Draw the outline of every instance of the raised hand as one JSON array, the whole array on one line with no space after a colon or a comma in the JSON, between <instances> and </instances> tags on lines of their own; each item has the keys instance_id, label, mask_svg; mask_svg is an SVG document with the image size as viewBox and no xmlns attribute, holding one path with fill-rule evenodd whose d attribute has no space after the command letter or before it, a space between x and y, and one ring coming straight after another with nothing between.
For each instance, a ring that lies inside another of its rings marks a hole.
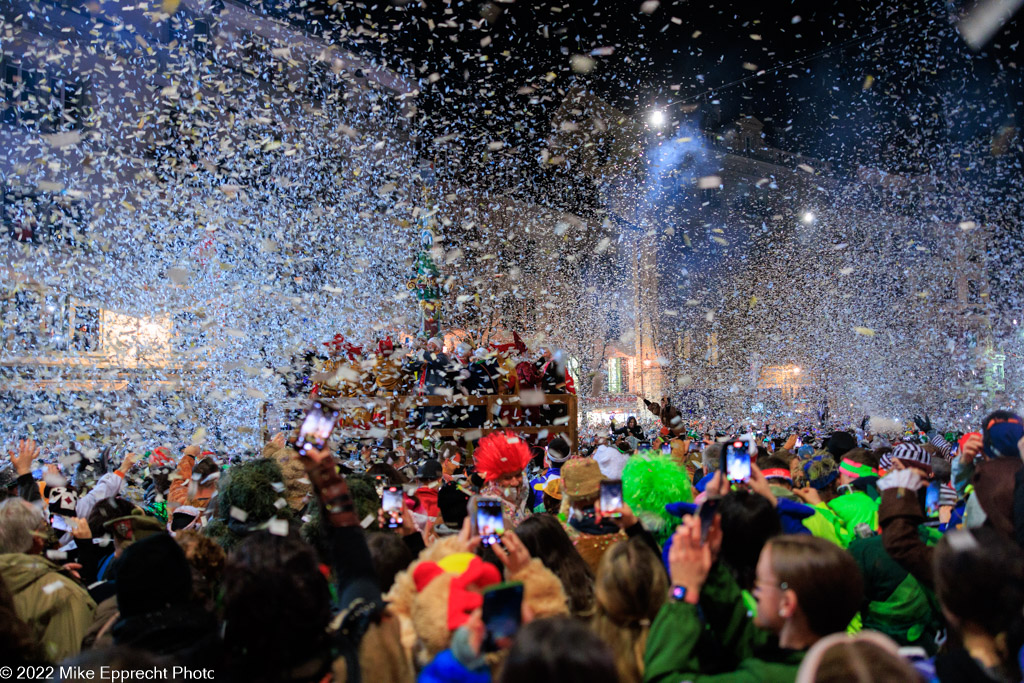
<instances>
[{"instance_id":1,"label":"raised hand","mask_svg":"<svg viewBox=\"0 0 1024 683\"><path fill-rule=\"evenodd\" d=\"M503 563L509 575L515 574L527 566L532 558L528 550L522 542L513 531L508 531L501 536L501 542L493 544L492 547L499 560Z\"/></svg>"},{"instance_id":2,"label":"raised hand","mask_svg":"<svg viewBox=\"0 0 1024 683\"><path fill-rule=\"evenodd\" d=\"M932 431L933 427L928 415L925 411L922 416L914 416L913 420L919 431L927 433Z\"/></svg>"},{"instance_id":3,"label":"raised hand","mask_svg":"<svg viewBox=\"0 0 1024 683\"><path fill-rule=\"evenodd\" d=\"M123 460L119 468L118 468L122 473L127 474L134 466L138 462L140 457L137 453L129 452Z\"/></svg>"},{"instance_id":4,"label":"raised hand","mask_svg":"<svg viewBox=\"0 0 1024 683\"><path fill-rule=\"evenodd\" d=\"M38 446L33 439L19 441L17 454L11 454L11 460L16 472L19 476L31 473L32 463L38 456L39 452Z\"/></svg>"},{"instance_id":5,"label":"raised hand","mask_svg":"<svg viewBox=\"0 0 1024 683\"><path fill-rule=\"evenodd\" d=\"M71 526L72 536L76 539L81 540L92 539L92 532L85 518L72 517L68 519Z\"/></svg>"},{"instance_id":6,"label":"raised hand","mask_svg":"<svg viewBox=\"0 0 1024 683\"><path fill-rule=\"evenodd\" d=\"M705 583L713 562L711 543L701 544L700 520L692 515L686 515L673 536L672 546L669 552L669 567L672 584L686 588L686 601L692 604L697 604L700 591ZM717 518L714 525L721 524Z\"/></svg>"},{"instance_id":7,"label":"raised hand","mask_svg":"<svg viewBox=\"0 0 1024 683\"><path fill-rule=\"evenodd\" d=\"M960 457L963 464L971 464L979 453L983 451L983 438L980 434L972 433L964 443Z\"/></svg>"},{"instance_id":8,"label":"raised hand","mask_svg":"<svg viewBox=\"0 0 1024 683\"><path fill-rule=\"evenodd\" d=\"M792 452L796 445L798 439L798 435L796 433L792 433L787 439L783 447L786 450Z\"/></svg>"},{"instance_id":9,"label":"raised hand","mask_svg":"<svg viewBox=\"0 0 1024 683\"><path fill-rule=\"evenodd\" d=\"M771 502L773 507L776 507L778 502L776 496L772 493L769 483L755 463L751 462L751 477L748 485L751 490L765 498Z\"/></svg>"}]
</instances>

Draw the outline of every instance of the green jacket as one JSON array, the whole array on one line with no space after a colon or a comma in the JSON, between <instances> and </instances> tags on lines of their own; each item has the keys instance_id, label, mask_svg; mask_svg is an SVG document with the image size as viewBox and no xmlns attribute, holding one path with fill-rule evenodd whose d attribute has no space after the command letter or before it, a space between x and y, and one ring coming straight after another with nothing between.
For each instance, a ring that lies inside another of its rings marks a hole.
<instances>
[{"instance_id":1,"label":"green jacket","mask_svg":"<svg viewBox=\"0 0 1024 683\"><path fill-rule=\"evenodd\" d=\"M862 523L868 524L871 529L877 531L879 527L878 522L878 509L879 503L866 494L860 491L854 491L834 498L826 504L817 504L813 506L833 527L840 545L845 548L856 538L856 526Z\"/></svg>"},{"instance_id":2,"label":"green jacket","mask_svg":"<svg viewBox=\"0 0 1024 683\"><path fill-rule=\"evenodd\" d=\"M881 535L867 538L856 538L847 549L860 568L864 580L865 603L861 610L862 628L885 633L902 646L920 646L932 655L936 652L935 635L941 627L939 606L934 596L892 558L886 552Z\"/></svg>"},{"instance_id":3,"label":"green jacket","mask_svg":"<svg viewBox=\"0 0 1024 683\"><path fill-rule=\"evenodd\" d=\"M834 514L830 513L831 517L825 515L818 506L810 506L814 511L813 515L802 520L802 525L814 536L832 542L844 548L848 543L843 543L836 530L836 525L834 521ZM785 498L803 504L802 500L788 489L780 486L772 485L770 490L778 498Z\"/></svg>"},{"instance_id":4,"label":"green jacket","mask_svg":"<svg viewBox=\"0 0 1024 683\"><path fill-rule=\"evenodd\" d=\"M757 683L790 683L794 681L805 652L780 650L771 635L755 627L744 603L739 587L722 565L715 565L702 592L699 606L671 601L660 610L649 632L645 655L645 682L652 683L690 681L698 682L733 681ZM706 628L710 629L721 645L722 656L713 664L708 662L698 644Z\"/></svg>"},{"instance_id":5,"label":"green jacket","mask_svg":"<svg viewBox=\"0 0 1024 683\"><path fill-rule=\"evenodd\" d=\"M813 536L827 540L841 547L845 545L836 528L836 525L831 518L822 513L821 509L815 508L815 514L801 521L803 525Z\"/></svg>"},{"instance_id":6,"label":"green jacket","mask_svg":"<svg viewBox=\"0 0 1024 683\"><path fill-rule=\"evenodd\" d=\"M856 526L862 523L868 524L872 530L878 530L878 511L879 503L868 495L860 491L854 491L839 496L829 501L828 505L843 522L847 529L855 535Z\"/></svg>"},{"instance_id":7,"label":"green jacket","mask_svg":"<svg viewBox=\"0 0 1024 683\"><path fill-rule=\"evenodd\" d=\"M63 574L57 565L38 555L10 553L0 555L0 574L12 594L17 615L31 627L50 661L57 662L80 652L82 639L91 626L96 605L85 589Z\"/></svg>"}]
</instances>

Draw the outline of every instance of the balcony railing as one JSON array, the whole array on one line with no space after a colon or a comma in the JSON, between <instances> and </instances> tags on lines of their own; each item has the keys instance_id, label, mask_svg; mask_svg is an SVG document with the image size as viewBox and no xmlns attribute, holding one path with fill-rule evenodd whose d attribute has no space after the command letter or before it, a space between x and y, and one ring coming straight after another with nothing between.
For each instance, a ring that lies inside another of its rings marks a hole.
<instances>
[{"instance_id":1,"label":"balcony railing","mask_svg":"<svg viewBox=\"0 0 1024 683\"><path fill-rule=\"evenodd\" d=\"M578 434L578 407L576 394L543 394L525 391L523 395L457 396L449 397L441 396L343 397L323 400L340 410L339 427L334 433L351 438L365 438L398 437L422 434L443 438L460 438L474 439L498 431L510 431L517 434L565 434L575 450ZM471 406L486 407L486 417L483 426L440 427L436 428L409 423L409 412L423 408L463 409ZM548 425L525 424L527 410L553 405L567 405L567 415L554 421L564 423ZM304 401L293 400L277 404L264 403L261 409L260 421L263 438L266 442L279 427L271 427L267 416L270 410L294 411L302 408Z\"/></svg>"}]
</instances>

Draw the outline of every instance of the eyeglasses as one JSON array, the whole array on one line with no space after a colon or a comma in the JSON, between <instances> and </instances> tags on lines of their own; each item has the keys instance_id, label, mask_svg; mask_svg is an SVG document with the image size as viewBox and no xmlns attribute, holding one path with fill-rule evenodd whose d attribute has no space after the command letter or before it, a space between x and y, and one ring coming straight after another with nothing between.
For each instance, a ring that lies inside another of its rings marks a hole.
<instances>
[{"instance_id":1,"label":"eyeglasses","mask_svg":"<svg viewBox=\"0 0 1024 683\"><path fill-rule=\"evenodd\" d=\"M769 587L775 587L784 592L789 589L788 583L784 582L781 582L777 584L765 584L759 581L755 581L755 590L759 591L763 589L766 585Z\"/></svg>"}]
</instances>

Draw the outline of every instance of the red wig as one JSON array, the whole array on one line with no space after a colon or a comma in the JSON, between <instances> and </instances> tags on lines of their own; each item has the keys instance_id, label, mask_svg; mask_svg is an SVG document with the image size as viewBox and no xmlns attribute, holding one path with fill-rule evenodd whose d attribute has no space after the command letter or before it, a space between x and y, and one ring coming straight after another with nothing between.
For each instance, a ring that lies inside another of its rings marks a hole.
<instances>
[{"instance_id":1,"label":"red wig","mask_svg":"<svg viewBox=\"0 0 1024 683\"><path fill-rule=\"evenodd\" d=\"M522 472L533 456L527 444L511 432L495 432L481 439L473 453L474 460L477 472L483 476L486 482L493 481L506 474L517 474Z\"/></svg>"}]
</instances>

